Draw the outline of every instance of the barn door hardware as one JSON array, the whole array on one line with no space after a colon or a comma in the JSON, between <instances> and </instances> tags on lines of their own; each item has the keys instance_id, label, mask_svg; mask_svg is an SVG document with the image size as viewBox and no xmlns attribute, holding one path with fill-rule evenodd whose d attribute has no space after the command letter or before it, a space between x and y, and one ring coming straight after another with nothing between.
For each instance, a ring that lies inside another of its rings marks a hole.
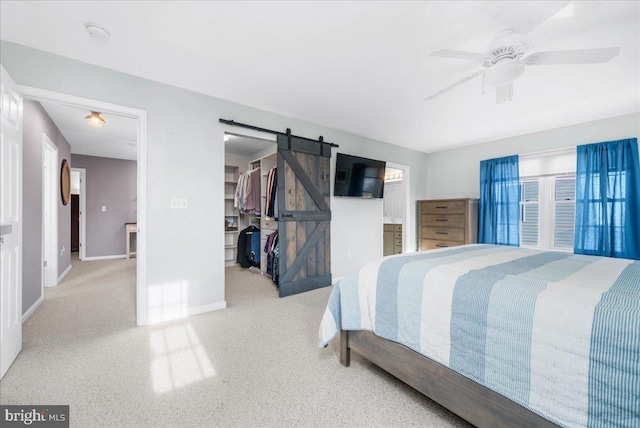
<instances>
[{"instance_id":1,"label":"barn door hardware","mask_svg":"<svg viewBox=\"0 0 640 428\"><path fill-rule=\"evenodd\" d=\"M321 144L321 154L323 151L323 147L325 143L331 147L339 147L339 145L329 142L325 142L322 136L317 140L304 137L297 136L291 134L291 131L288 127L286 132L275 131L242 123L236 122L234 120L230 120L219 118L219 122L225 124L253 130L282 136L287 137L289 142L290 142L292 138L313 142ZM291 150L291 146L289 144L289 150Z\"/></svg>"}]
</instances>

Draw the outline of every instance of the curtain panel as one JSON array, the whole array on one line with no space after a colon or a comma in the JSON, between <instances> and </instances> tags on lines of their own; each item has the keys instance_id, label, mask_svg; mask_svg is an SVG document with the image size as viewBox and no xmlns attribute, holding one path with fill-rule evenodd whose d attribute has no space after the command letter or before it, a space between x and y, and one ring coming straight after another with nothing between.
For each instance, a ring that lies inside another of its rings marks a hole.
<instances>
[{"instance_id":1,"label":"curtain panel","mask_svg":"<svg viewBox=\"0 0 640 428\"><path fill-rule=\"evenodd\" d=\"M480 162L480 190L479 213L479 230L478 243L519 246L519 161L517 155L506 157L486 160Z\"/></svg>"},{"instance_id":2,"label":"curtain panel","mask_svg":"<svg viewBox=\"0 0 640 428\"><path fill-rule=\"evenodd\" d=\"M574 248L575 254L583 254L634 259L640 259L640 171L637 138L577 146L576 205Z\"/></svg>"}]
</instances>

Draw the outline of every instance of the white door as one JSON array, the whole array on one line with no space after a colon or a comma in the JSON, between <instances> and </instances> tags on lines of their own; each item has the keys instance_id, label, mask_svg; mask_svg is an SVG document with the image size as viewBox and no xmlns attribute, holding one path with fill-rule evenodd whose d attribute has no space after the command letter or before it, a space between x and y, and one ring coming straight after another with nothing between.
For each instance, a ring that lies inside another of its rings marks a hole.
<instances>
[{"instance_id":1,"label":"white door","mask_svg":"<svg viewBox=\"0 0 640 428\"><path fill-rule=\"evenodd\" d=\"M1 125L0 130L0 173L1 177L0 192L0 348L0 378L2 378L22 348L22 152L22 98L16 91L16 86L4 68L0 66L1 77L0 82Z\"/></svg>"},{"instance_id":2,"label":"white door","mask_svg":"<svg viewBox=\"0 0 640 428\"><path fill-rule=\"evenodd\" d=\"M57 148L44 132L43 135L43 205L43 287L52 287L57 285L58 271L58 259L57 254L58 231L57 202L60 195L57 178L57 165L58 161Z\"/></svg>"}]
</instances>

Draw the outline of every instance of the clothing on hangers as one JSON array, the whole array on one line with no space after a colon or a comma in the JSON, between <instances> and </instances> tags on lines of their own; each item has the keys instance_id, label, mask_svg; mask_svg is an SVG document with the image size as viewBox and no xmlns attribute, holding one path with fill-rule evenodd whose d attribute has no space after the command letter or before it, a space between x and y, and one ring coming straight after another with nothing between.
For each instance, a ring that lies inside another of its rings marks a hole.
<instances>
[{"instance_id":1,"label":"clothing on hangers","mask_svg":"<svg viewBox=\"0 0 640 428\"><path fill-rule=\"evenodd\" d=\"M278 230L268 235L265 245L264 251L267 255L267 261L266 266L267 274L271 275L272 279L274 283L278 284L278 269L279 255L278 234Z\"/></svg>"},{"instance_id":2,"label":"clothing on hangers","mask_svg":"<svg viewBox=\"0 0 640 428\"><path fill-rule=\"evenodd\" d=\"M260 168L255 168L244 173L240 176L236 187L236 191L234 197L234 206L244 213L252 213L260 215L261 211L261 201Z\"/></svg>"},{"instance_id":3,"label":"clothing on hangers","mask_svg":"<svg viewBox=\"0 0 640 428\"><path fill-rule=\"evenodd\" d=\"M238 238L237 247L237 254L236 261L244 268L248 268L252 266L256 267L260 267L260 229L252 225L240 231ZM256 244L258 251L254 251ZM255 244L253 239L257 240Z\"/></svg>"},{"instance_id":4,"label":"clothing on hangers","mask_svg":"<svg viewBox=\"0 0 640 428\"><path fill-rule=\"evenodd\" d=\"M269 171L267 180L265 204L265 216L276 218L277 216L277 167L274 167Z\"/></svg>"}]
</instances>

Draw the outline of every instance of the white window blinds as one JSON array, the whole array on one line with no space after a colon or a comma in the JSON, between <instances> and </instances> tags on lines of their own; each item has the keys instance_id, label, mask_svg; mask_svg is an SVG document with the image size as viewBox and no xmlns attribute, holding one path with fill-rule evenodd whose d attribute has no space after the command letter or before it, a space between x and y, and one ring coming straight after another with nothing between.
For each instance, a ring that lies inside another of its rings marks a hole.
<instances>
[{"instance_id":1,"label":"white window blinds","mask_svg":"<svg viewBox=\"0 0 640 428\"><path fill-rule=\"evenodd\" d=\"M520 240L521 246L527 247L563 250L573 250L575 207L575 190L576 148L571 148L520 156L519 163L521 183L521 197Z\"/></svg>"}]
</instances>

